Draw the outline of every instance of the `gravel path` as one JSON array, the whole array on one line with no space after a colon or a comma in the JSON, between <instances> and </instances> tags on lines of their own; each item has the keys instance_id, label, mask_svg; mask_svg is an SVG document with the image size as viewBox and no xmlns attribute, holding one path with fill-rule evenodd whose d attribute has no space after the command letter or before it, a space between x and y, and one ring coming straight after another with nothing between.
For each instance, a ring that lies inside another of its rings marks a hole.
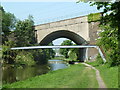
<instances>
[{"instance_id":1,"label":"gravel path","mask_svg":"<svg viewBox=\"0 0 120 90\"><path fill-rule=\"evenodd\" d=\"M99 86L99 88L106 88L106 86L100 75L99 71L94 67L88 64L84 63L81 64L85 64L84 65L91 68L95 70L96 72L96 78L98 82Z\"/></svg>"}]
</instances>

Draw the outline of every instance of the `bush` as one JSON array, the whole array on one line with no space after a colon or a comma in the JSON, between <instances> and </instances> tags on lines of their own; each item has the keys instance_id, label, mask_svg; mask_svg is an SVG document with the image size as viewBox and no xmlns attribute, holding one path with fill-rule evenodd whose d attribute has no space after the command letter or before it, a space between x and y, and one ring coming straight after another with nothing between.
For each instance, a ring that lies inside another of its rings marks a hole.
<instances>
[{"instance_id":1,"label":"bush","mask_svg":"<svg viewBox=\"0 0 120 90\"><path fill-rule=\"evenodd\" d=\"M37 64L46 64L47 62L47 58L45 54L46 52L41 49L38 49L30 51L32 53L33 57Z\"/></svg>"},{"instance_id":2,"label":"bush","mask_svg":"<svg viewBox=\"0 0 120 90\"><path fill-rule=\"evenodd\" d=\"M116 66L120 65L120 59L118 58L120 58L118 53L120 52L117 50L109 50L111 51L106 52L107 63L109 67L114 66Z\"/></svg>"},{"instance_id":3,"label":"bush","mask_svg":"<svg viewBox=\"0 0 120 90\"><path fill-rule=\"evenodd\" d=\"M95 61L91 62L87 61L88 64L90 64L95 67L98 66L104 65L104 63L99 53L98 56L97 56Z\"/></svg>"},{"instance_id":4,"label":"bush","mask_svg":"<svg viewBox=\"0 0 120 90\"><path fill-rule=\"evenodd\" d=\"M99 53L97 57L96 60L97 58L96 62L98 65L99 63L99 65L104 63Z\"/></svg>"},{"instance_id":5,"label":"bush","mask_svg":"<svg viewBox=\"0 0 120 90\"><path fill-rule=\"evenodd\" d=\"M25 65L30 66L35 64L34 58L33 57L31 53L29 52L24 51L20 51L17 55L15 59L16 64L19 65Z\"/></svg>"},{"instance_id":6,"label":"bush","mask_svg":"<svg viewBox=\"0 0 120 90\"><path fill-rule=\"evenodd\" d=\"M102 30L99 34L99 38L100 37L97 41L97 45L101 47L102 47L102 48L104 51L106 56L107 62L108 65L109 63L109 66L116 66L120 65L120 52L118 46L119 46L118 41L118 28L114 28L109 25L111 25L110 21L109 23L105 25L101 25L100 28Z\"/></svg>"},{"instance_id":7,"label":"bush","mask_svg":"<svg viewBox=\"0 0 120 90\"><path fill-rule=\"evenodd\" d=\"M77 59L77 55L74 49L71 49L69 52L68 57L69 55L69 57L72 61L76 61Z\"/></svg>"},{"instance_id":8,"label":"bush","mask_svg":"<svg viewBox=\"0 0 120 90\"><path fill-rule=\"evenodd\" d=\"M5 41L5 43L2 47L2 55L3 63L13 64L15 61L14 60L16 56L16 52L17 54L16 50L11 50L9 49L13 46L14 48L14 44L15 45L13 41Z\"/></svg>"}]
</instances>

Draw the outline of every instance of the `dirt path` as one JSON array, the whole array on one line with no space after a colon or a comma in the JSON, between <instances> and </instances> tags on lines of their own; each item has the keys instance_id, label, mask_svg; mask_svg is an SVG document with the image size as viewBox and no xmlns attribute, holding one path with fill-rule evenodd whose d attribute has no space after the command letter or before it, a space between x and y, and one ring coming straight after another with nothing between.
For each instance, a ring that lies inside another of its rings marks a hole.
<instances>
[{"instance_id":1,"label":"dirt path","mask_svg":"<svg viewBox=\"0 0 120 90\"><path fill-rule=\"evenodd\" d=\"M106 88L106 86L100 75L99 71L94 67L88 64L84 63L81 64L85 64L84 65L91 68L95 70L96 72L96 78L98 82L99 86L99 88Z\"/></svg>"}]
</instances>

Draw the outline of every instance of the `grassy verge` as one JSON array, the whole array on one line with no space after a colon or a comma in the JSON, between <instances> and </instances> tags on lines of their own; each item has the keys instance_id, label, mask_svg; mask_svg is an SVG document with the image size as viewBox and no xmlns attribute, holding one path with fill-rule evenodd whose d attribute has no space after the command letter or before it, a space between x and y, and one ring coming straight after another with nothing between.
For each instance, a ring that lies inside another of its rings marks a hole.
<instances>
[{"instance_id":1,"label":"grassy verge","mask_svg":"<svg viewBox=\"0 0 120 90\"><path fill-rule=\"evenodd\" d=\"M64 69L56 70L58 71L53 71L43 75L34 77L26 80L24 81L14 82L16 83L5 85L4 88L98 88L98 84L96 78L95 72L94 70L90 68L86 68L84 65L80 64L76 65L72 65L69 67Z\"/></svg>"},{"instance_id":2,"label":"grassy verge","mask_svg":"<svg viewBox=\"0 0 120 90\"><path fill-rule=\"evenodd\" d=\"M54 59L63 60L66 58L62 56L59 57L55 57L50 60Z\"/></svg>"},{"instance_id":3,"label":"grassy verge","mask_svg":"<svg viewBox=\"0 0 120 90\"><path fill-rule=\"evenodd\" d=\"M95 67L100 71L100 74L104 81L108 89L109 88L118 88L118 67L117 66L113 67L108 67L106 64L102 65L103 64L97 65L99 64L95 61L96 62L91 62L87 63L90 64Z\"/></svg>"}]
</instances>

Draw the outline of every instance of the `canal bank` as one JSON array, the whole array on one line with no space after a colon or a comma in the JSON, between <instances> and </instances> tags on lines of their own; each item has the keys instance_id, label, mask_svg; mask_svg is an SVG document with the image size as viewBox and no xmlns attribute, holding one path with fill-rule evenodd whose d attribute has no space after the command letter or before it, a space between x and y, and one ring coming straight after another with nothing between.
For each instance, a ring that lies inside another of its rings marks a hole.
<instances>
[{"instance_id":1,"label":"canal bank","mask_svg":"<svg viewBox=\"0 0 120 90\"><path fill-rule=\"evenodd\" d=\"M60 69L55 71L52 71L46 74L39 76L34 77L23 81L21 81L14 83L6 85L4 85L4 88L98 88L98 83L96 79L96 75L94 70L90 68L88 68L85 66L81 64L76 64L78 65L72 65L69 67L64 69Z\"/></svg>"},{"instance_id":2,"label":"canal bank","mask_svg":"<svg viewBox=\"0 0 120 90\"><path fill-rule=\"evenodd\" d=\"M17 67L18 68L12 67L8 67L8 66L4 68L3 67L2 74L2 84L10 84L14 82L25 80L29 78L44 74L48 73L48 72L60 69L66 68L68 66L66 62L62 60L48 60L48 64L41 65L37 64L33 66L26 66L21 68Z\"/></svg>"}]
</instances>

